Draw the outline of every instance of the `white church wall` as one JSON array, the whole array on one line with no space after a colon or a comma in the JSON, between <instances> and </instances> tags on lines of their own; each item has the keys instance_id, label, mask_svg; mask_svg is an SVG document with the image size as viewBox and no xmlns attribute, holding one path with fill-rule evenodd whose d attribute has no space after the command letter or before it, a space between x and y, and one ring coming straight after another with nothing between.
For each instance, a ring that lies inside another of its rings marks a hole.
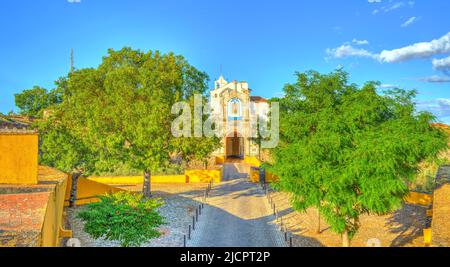
<instances>
[{"instance_id":1,"label":"white church wall","mask_svg":"<svg viewBox=\"0 0 450 267\"><path fill-rule=\"evenodd\" d=\"M239 136L244 137L244 156L257 156L259 151L258 147L251 138L255 134L250 130L253 128L258 128L254 126L261 115L266 122L268 118L269 106L267 102L250 102L250 90L247 82L236 82L234 81L229 83L221 76L215 83L215 89L210 92L210 103L213 114L217 118L224 118L226 124L222 125L224 131L223 133L225 136L222 140L222 147L213 154L217 156L222 156L227 153L226 146L227 145L226 138L226 135L233 136L236 131ZM229 116L228 117L229 103L234 97L240 100L242 117L229 121L228 122Z\"/></svg>"}]
</instances>

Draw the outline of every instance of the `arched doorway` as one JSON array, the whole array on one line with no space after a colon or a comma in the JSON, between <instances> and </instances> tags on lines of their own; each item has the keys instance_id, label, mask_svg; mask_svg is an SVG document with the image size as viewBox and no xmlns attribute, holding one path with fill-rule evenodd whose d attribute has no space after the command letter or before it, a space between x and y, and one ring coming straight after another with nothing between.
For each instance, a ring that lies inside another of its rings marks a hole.
<instances>
[{"instance_id":1,"label":"arched doorway","mask_svg":"<svg viewBox=\"0 0 450 267\"><path fill-rule=\"evenodd\" d=\"M238 158L243 159L244 157L244 138L240 136L239 136L237 132L236 132L231 136L227 136L226 139L226 157L229 158Z\"/></svg>"}]
</instances>

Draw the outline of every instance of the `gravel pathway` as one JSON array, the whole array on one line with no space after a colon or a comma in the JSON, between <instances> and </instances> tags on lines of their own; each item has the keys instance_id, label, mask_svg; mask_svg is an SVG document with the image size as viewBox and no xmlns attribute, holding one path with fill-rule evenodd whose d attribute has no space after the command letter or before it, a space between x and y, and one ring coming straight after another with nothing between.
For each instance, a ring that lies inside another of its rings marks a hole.
<instances>
[{"instance_id":1,"label":"gravel pathway","mask_svg":"<svg viewBox=\"0 0 450 267\"><path fill-rule=\"evenodd\" d=\"M201 203L197 201L207 185L203 184L198 184L192 185L184 184L181 186L178 184L165 184L163 185L157 185L153 186L154 192L154 197L161 197L165 203L160 209L160 214L164 217L167 224L163 225L158 229L162 235L158 238L153 239L141 245L143 247L183 247L183 236L187 233L188 226L192 221L192 216L195 215L195 209ZM84 226L84 221L75 216L83 207L66 208L68 222L73 232L73 237L79 239L82 247L121 247L120 242L107 240L102 238L98 239L94 239L87 233L83 230ZM126 187L128 190L137 191L141 190L142 185Z\"/></svg>"},{"instance_id":2,"label":"gravel pathway","mask_svg":"<svg viewBox=\"0 0 450 267\"><path fill-rule=\"evenodd\" d=\"M207 205L204 210L199 222L196 226L197 228L187 246L192 247L277 247L284 246L284 238L280 231L277 230L277 226L273 224L274 218L264 193L257 185L249 182L248 177L248 166L243 164L235 163L228 163L224 165L224 181L220 184L214 186L207 201Z\"/></svg>"}]
</instances>

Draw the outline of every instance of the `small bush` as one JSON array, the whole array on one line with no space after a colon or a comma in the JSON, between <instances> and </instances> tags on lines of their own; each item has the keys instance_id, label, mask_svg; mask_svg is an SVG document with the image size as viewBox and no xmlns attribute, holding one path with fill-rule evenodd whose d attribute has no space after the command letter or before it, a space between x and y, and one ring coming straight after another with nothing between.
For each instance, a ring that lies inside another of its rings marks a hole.
<instances>
[{"instance_id":1,"label":"small bush","mask_svg":"<svg viewBox=\"0 0 450 267\"><path fill-rule=\"evenodd\" d=\"M165 223L162 216L159 215L158 208L163 205L162 199L147 199L143 198L142 194L134 194L124 191L116 193L100 196L101 202L88 204L77 216L85 221L84 230L94 238L104 238L108 240L113 240L120 241L122 246L126 247L133 246L139 246L143 243L153 238L159 237L160 235L156 228Z\"/></svg>"}]
</instances>

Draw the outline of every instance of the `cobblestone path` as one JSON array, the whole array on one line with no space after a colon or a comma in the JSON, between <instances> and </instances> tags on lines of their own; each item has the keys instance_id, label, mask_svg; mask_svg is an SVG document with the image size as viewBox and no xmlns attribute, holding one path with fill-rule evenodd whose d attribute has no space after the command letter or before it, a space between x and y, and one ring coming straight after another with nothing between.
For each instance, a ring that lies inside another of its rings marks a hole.
<instances>
[{"instance_id":1,"label":"cobblestone path","mask_svg":"<svg viewBox=\"0 0 450 267\"><path fill-rule=\"evenodd\" d=\"M248 177L249 167L243 164L237 163L226 163L224 166L224 181L220 184L215 184L209 196L207 203L192 235L192 240L188 240L187 247L275 247L284 246L284 238L281 232L277 230L277 226L273 224L274 218L264 193L259 186L249 182Z\"/></svg>"}]
</instances>

